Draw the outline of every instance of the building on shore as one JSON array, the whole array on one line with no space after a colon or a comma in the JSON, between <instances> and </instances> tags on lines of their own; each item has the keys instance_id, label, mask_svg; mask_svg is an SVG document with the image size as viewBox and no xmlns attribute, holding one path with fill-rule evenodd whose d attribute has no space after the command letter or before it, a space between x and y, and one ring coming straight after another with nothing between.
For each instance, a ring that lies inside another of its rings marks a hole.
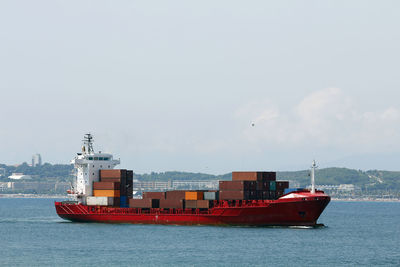
<instances>
[{"instance_id":1,"label":"building on shore","mask_svg":"<svg viewBox=\"0 0 400 267\"><path fill-rule=\"evenodd\" d=\"M32 157L32 167L41 166L42 164L42 160L41 155L37 153L38 154L34 154Z\"/></svg>"},{"instance_id":2,"label":"building on shore","mask_svg":"<svg viewBox=\"0 0 400 267\"><path fill-rule=\"evenodd\" d=\"M26 175L22 173L12 173L12 175L8 177L9 179L18 180L24 180L31 179L33 178L29 175Z\"/></svg>"}]
</instances>

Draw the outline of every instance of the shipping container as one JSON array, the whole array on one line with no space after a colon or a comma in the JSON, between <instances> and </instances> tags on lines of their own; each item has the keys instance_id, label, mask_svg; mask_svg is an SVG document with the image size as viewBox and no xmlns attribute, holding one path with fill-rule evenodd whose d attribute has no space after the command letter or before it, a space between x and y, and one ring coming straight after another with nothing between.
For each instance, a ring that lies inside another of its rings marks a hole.
<instances>
[{"instance_id":1,"label":"shipping container","mask_svg":"<svg viewBox=\"0 0 400 267\"><path fill-rule=\"evenodd\" d=\"M152 199L152 208L160 208L160 199Z\"/></svg>"},{"instance_id":2,"label":"shipping container","mask_svg":"<svg viewBox=\"0 0 400 267\"><path fill-rule=\"evenodd\" d=\"M261 180L264 181L275 181L276 179L276 172L260 172L261 174Z\"/></svg>"},{"instance_id":3,"label":"shipping container","mask_svg":"<svg viewBox=\"0 0 400 267\"><path fill-rule=\"evenodd\" d=\"M276 182L274 181L270 181L270 183L269 187L270 191L275 191L276 189Z\"/></svg>"},{"instance_id":4,"label":"shipping container","mask_svg":"<svg viewBox=\"0 0 400 267\"><path fill-rule=\"evenodd\" d=\"M93 182L93 189L96 190L116 190L120 189L120 182Z\"/></svg>"},{"instance_id":5,"label":"shipping container","mask_svg":"<svg viewBox=\"0 0 400 267\"><path fill-rule=\"evenodd\" d=\"M126 183L121 183L120 186L120 192L121 196L127 196L127 188L128 190Z\"/></svg>"},{"instance_id":6,"label":"shipping container","mask_svg":"<svg viewBox=\"0 0 400 267\"><path fill-rule=\"evenodd\" d=\"M257 181L259 177L257 172L232 172L232 181Z\"/></svg>"},{"instance_id":7,"label":"shipping container","mask_svg":"<svg viewBox=\"0 0 400 267\"><path fill-rule=\"evenodd\" d=\"M104 170L100 170L100 180L104 179L115 178L126 178L127 170L125 169L102 169Z\"/></svg>"},{"instance_id":8,"label":"shipping container","mask_svg":"<svg viewBox=\"0 0 400 267\"><path fill-rule=\"evenodd\" d=\"M272 181L276 180L276 172L232 172L232 180L235 181Z\"/></svg>"},{"instance_id":9,"label":"shipping container","mask_svg":"<svg viewBox=\"0 0 400 267\"><path fill-rule=\"evenodd\" d=\"M268 191L262 191L262 199L265 200L269 200L270 198L270 192Z\"/></svg>"},{"instance_id":10,"label":"shipping container","mask_svg":"<svg viewBox=\"0 0 400 267\"><path fill-rule=\"evenodd\" d=\"M289 188L289 182L287 181L276 181L276 190L283 190L287 188Z\"/></svg>"},{"instance_id":11,"label":"shipping container","mask_svg":"<svg viewBox=\"0 0 400 267\"><path fill-rule=\"evenodd\" d=\"M185 194L185 200L203 200L203 192L197 191L186 191Z\"/></svg>"},{"instance_id":12,"label":"shipping container","mask_svg":"<svg viewBox=\"0 0 400 267\"><path fill-rule=\"evenodd\" d=\"M267 200L271 199L270 191L256 191L256 195L257 195L256 199L261 200Z\"/></svg>"},{"instance_id":13,"label":"shipping container","mask_svg":"<svg viewBox=\"0 0 400 267\"><path fill-rule=\"evenodd\" d=\"M165 199L165 192L143 192L143 200L144 198L159 199Z\"/></svg>"},{"instance_id":14,"label":"shipping container","mask_svg":"<svg viewBox=\"0 0 400 267\"><path fill-rule=\"evenodd\" d=\"M219 196L220 200L248 200L250 196L249 191L220 191Z\"/></svg>"},{"instance_id":15,"label":"shipping container","mask_svg":"<svg viewBox=\"0 0 400 267\"><path fill-rule=\"evenodd\" d=\"M118 207L120 206L120 197L114 197L113 200L114 198L113 202L113 206Z\"/></svg>"},{"instance_id":16,"label":"shipping container","mask_svg":"<svg viewBox=\"0 0 400 267\"><path fill-rule=\"evenodd\" d=\"M197 208L197 200L185 200L185 208L188 209L193 208Z\"/></svg>"},{"instance_id":17,"label":"shipping container","mask_svg":"<svg viewBox=\"0 0 400 267\"><path fill-rule=\"evenodd\" d=\"M208 200L197 200L197 208L208 208L206 209L210 208L210 201Z\"/></svg>"},{"instance_id":18,"label":"shipping container","mask_svg":"<svg viewBox=\"0 0 400 267\"><path fill-rule=\"evenodd\" d=\"M114 204L114 198L112 197L103 197L87 196L86 199L86 205L91 206L95 205L106 206L113 206Z\"/></svg>"},{"instance_id":19,"label":"shipping container","mask_svg":"<svg viewBox=\"0 0 400 267\"><path fill-rule=\"evenodd\" d=\"M166 198L166 199L171 200L178 200L185 199L185 192L187 191L181 190L175 190L173 191L167 191L165 192Z\"/></svg>"},{"instance_id":20,"label":"shipping container","mask_svg":"<svg viewBox=\"0 0 400 267\"><path fill-rule=\"evenodd\" d=\"M120 184L120 186L119 191L120 189L125 196L126 193L127 183L127 179L124 175L123 177L115 178L101 178L100 181L103 182L119 182Z\"/></svg>"},{"instance_id":21,"label":"shipping container","mask_svg":"<svg viewBox=\"0 0 400 267\"><path fill-rule=\"evenodd\" d=\"M185 200L185 208L188 209L192 208L193 209L201 208L206 209L210 208L210 201L208 200Z\"/></svg>"},{"instance_id":22,"label":"shipping container","mask_svg":"<svg viewBox=\"0 0 400 267\"><path fill-rule=\"evenodd\" d=\"M204 192L204 200L219 200L219 192Z\"/></svg>"},{"instance_id":23,"label":"shipping container","mask_svg":"<svg viewBox=\"0 0 400 267\"><path fill-rule=\"evenodd\" d=\"M219 184L219 189L224 191L231 190L247 191L248 190L256 190L257 185L257 181L220 181Z\"/></svg>"},{"instance_id":24,"label":"shipping container","mask_svg":"<svg viewBox=\"0 0 400 267\"><path fill-rule=\"evenodd\" d=\"M182 199L160 199L160 208L168 208L183 209L184 207L184 200Z\"/></svg>"},{"instance_id":25,"label":"shipping container","mask_svg":"<svg viewBox=\"0 0 400 267\"><path fill-rule=\"evenodd\" d=\"M152 199L129 199L129 207L132 208L152 208Z\"/></svg>"},{"instance_id":26,"label":"shipping container","mask_svg":"<svg viewBox=\"0 0 400 267\"><path fill-rule=\"evenodd\" d=\"M133 176L134 174L132 170L128 170L127 169L126 174L127 179L133 179Z\"/></svg>"},{"instance_id":27,"label":"shipping container","mask_svg":"<svg viewBox=\"0 0 400 267\"><path fill-rule=\"evenodd\" d=\"M120 207L129 207L129 205L128 198L125 196L120 196Z\"/></svg>"},{"instance_id":28,"label":"shipping container","mask_svg":"<svg viewBox=\"0 0 400 267\"><path fill-rule=\"evenodd\" d=\"M270 182L272 181L257 181L256 190L265 191L271 190L270 189Z\"/></svg>"},{"instance_id":29,"label":"shipping container","mask_svg":"<svg viewBox=\"0 0 400 267\"><path fill-rule=\"evenodd\" d=\"M118 190L93 190L93 196L97 196L112 197L119 197L120 195L120 191Z\"/></svg>"},{"instance_id":30,"label":"shipping container","mask_svg":"<svg viewBox=\"0 0 400 267\"><path fill-rule=\"evenodd\" d=\"M133 177L127 177L126 184L126 194L128 198L132 198L133 194Z\"/></svg>"}]
</instances>

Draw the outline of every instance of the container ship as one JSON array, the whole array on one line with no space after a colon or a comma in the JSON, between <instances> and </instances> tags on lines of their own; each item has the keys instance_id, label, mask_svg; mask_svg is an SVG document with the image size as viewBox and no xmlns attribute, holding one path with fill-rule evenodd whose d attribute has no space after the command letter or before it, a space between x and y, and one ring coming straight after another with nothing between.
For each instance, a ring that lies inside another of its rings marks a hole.
<instances>
[{"instance_id":1,"label":"container ship","mask_svg":"<svg viewBox=\"0 0 400 267\"><path fill-rule=\"evenodd\" d=\"M219 190L174 190L162 192L143 192L141 199L133 198L133 171L124 169L114 169L121 161L113 158L113 154L101 153L95 153L93 149L93 137L86 133L82 150L72 161L76 172L76 180L69 193L73 200L60 202L55 202L56 213L63 219L79 222L154 224L192 225L273 226L318 226L317 220L330 201L330 197L322 191L315 189L315 160L311 169L311 189L289 188L289 181L276 181L276 172L257 171L253 172L232 172L232 181L219 181Z\"/></svg>"}]
</instances>

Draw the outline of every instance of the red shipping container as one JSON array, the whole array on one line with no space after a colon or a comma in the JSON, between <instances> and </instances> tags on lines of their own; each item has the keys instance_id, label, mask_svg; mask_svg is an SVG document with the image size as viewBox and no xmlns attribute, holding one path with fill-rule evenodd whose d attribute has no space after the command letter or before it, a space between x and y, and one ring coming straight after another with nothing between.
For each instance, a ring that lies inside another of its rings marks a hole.
<instances>
[{"instance_id":1,"label":"red shipping container","mask_svg":"<svg viewBox=\"0 0 400 267\"><path fill-rule=\"evenodd\" d=\"M182 199L160 199L160 208L168 208L183 209L184 207L184 200Z\"/></svg>"},{"instance_id":2,"label":"red shipping container","mask_svg":"<svg viewBox=\"0 0 400 267\"><path fill-rule=\"evenodd\" d=\"M129 207L132 208L158 208L159 206L159 202L158 200L148 199L129 199Z\"/></svg>"},{"instance_id":3,"label":"red shipping container","mask_svg":"<svg viewBox=\"0 0 400 267\"><path fill-rule=\"evenodd\" d=\"M251 190L256 190L256 181L220 181L219 184L219 189L223 191L232 190L246 191Z\"/></svg>"},{"instance_id":4,"label":"red shipping container","mask_svg":"<svg viewBox=\"0 0 400 267\"><path fill-rule=\"evenodd\" d=\"M220 191L219 198L220 196L220 200L248 200L250 196L249 191Z\"/></svg>"},{"instance_id":5,"label":"red shipping container","mask_svg":"<svg viewBox=\"0 0 400 267\"><path fill-rule=\"evenodd\" d=\"M93 182L93 189L96 190L120 190L120 182Z\"/></svg>"},{"instance_id":6,"label":"red shipping container","mask_svg":"<svg viewBox=\"0 0 400 267\"><path fill-rule=\"evenodd\" d=\"M232 172L232 180L235 181L275 181L276 179L276 172Z\"/></svg>"},{"instance_id":7,"label":"red shipping container","mask_svg":"<svg viewBox=\"0 0 400 267\"><path fill-rule=\"evenodd\" d=\"M125 169L102 169L104 170L100 170L100 181L101 179L116 178L126 178L127 170Z\"/></svg>"},{"instance_id":8,"label":"red shipping container","mask_svg":"<svg viewBox=\"0 0 400 267\"><path fill-rule=\"evenodd\" d=\"M147 198L156 199L165 199L165 192L143 192L143 199Z\"/></svg>"},{"instance_id":9,"label":"red shipping container","mask_svg":"<svg viewBox=\"0 0 400 267\"><path fill-rule=\"evenodd\" d=\"M172 191L166 191L165 194L165 198L168 200L180 200L185 199L185 192L187 191L181 190L176 190Z\"/></svg>"}]
</instances>

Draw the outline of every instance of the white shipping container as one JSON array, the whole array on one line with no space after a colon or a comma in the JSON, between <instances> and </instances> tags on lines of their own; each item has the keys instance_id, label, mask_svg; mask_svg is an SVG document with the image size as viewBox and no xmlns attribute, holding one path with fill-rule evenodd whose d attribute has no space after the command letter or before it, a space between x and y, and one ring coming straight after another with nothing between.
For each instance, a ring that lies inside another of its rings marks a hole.
<instances>
[{"instance_id":1,"label":"white shipping container","mask_svg":"<svg viewBox=\"0 0 400 267\"><path fill-rule=\"evenodd\" d=\"M204 200L218 200L218 193L216 192L204 192Z\"/></svg>"},{"instance_id":2,"label":"white shipping container","mask_svg":"<svg viewBox=\"0 0 400 267\"><path fill-rule=\"evenodd\" d=\"M108 206L112 206L113 204L113 197L99 197L89 196L87 197L86 198L86 205L90 205L89 206L93 205Z\"/></svg>"}]
</instances>

